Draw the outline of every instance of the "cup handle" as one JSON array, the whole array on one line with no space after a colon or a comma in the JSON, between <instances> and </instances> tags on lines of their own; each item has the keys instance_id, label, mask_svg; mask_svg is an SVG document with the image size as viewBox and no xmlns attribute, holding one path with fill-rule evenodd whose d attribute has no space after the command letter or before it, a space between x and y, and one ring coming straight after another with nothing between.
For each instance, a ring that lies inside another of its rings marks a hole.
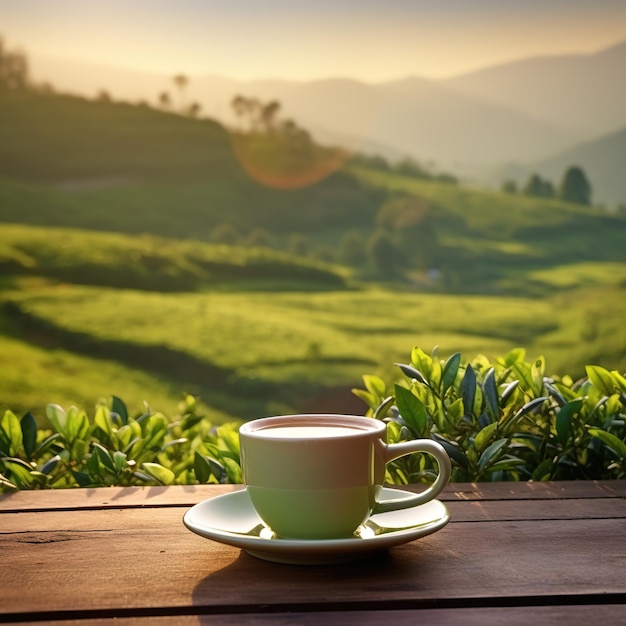
<instances>
[{"instance_id":1,"label":"cup handle","mask_svg":"<svg viewBox=\"0 0 626 626\"><path fill-rule=\"evenodd\" d=\"M435 481L428 489L421 493L377 503L372 514L381 513L409 508L423 504L435 498L446 487L451 475L451 464L450 459L444 448L437 442L427 439L421 439L393 444L386 444L384 452L385 464L405 455L416 452L425 452L435 457L438 464L438 475Z\"/></svg>"}]
</instances>

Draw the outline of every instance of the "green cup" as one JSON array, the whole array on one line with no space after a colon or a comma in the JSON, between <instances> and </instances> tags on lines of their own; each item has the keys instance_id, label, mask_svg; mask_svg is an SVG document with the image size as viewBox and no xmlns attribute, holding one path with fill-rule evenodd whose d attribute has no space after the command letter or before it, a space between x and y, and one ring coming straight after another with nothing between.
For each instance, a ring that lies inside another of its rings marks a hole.
<instances>
[{"instance_id":1,"label":"green cup","mask_svg":"<svg viewBox=\"0 0 626 626\"><path fill-rule=\"evenodd\" d=\"M394 444L386 444L386 424L372 418L356 416L325 414L313 414L262 418L245 423L240 429L241 455L244 480L251 502L263 522L279 537L294 539L326 539L350 537L372 514L414 507L434 499L449 481L451 470L450 459L442 446L431 440L417 440ZM439 467L439 473L434 483L422 493L378 502L384 482L386 463L413 452L425 452L435 457Z\"/></svg>"}]
</instances>

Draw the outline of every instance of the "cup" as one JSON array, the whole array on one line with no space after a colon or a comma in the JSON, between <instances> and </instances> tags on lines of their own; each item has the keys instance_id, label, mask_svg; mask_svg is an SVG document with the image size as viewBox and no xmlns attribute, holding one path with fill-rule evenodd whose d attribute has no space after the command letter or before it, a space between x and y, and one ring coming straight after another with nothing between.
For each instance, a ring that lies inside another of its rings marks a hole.
<instances>
[{"instance_id":1,"label":"cup","mask_svg":"<svg viewBox=\"0 0 626 626\"><path fill-rule=\"evenodd\" d=\"M326 414L311 414L261 418L243 424L240 429L241 457L244 482L252 504L261 519L278 537L294 539L328 539L350 537L372 514L414 507L434 499L449 481L451 470L450 459L442 446L434 441L425 439L392 444L386 444L386 423L367 417ZM413 452L425 452L435 457L439 467L438 476L432 485L422 493L379 501L384 481L386 463Z\"/></svg>"}]
</instances>

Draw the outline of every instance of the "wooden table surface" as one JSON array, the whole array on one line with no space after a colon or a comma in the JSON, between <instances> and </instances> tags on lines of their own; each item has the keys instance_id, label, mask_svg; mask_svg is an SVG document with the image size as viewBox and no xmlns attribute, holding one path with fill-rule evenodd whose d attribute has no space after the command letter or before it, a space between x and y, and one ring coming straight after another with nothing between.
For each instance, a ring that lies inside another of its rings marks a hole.
<instances>
[{"instance_id":1,"label":"wooden table surface","mask_svg":"<svg viewBox=\"0 0 626 626\"><path fill-rule=\"evenodd\" d=\"M0 622L63 624L221 624L366 624L475 625L626 624L626 481L599 482L451 484L441 497L451 512L451 522L436 533L396 547L364 561L338 565L285 565L259 560L238 549L195 535L182 525L182 516L190 506L210 497L233 491L241 486L193 486L26 491L0 496Z\"/></svg>"}]
</instances>

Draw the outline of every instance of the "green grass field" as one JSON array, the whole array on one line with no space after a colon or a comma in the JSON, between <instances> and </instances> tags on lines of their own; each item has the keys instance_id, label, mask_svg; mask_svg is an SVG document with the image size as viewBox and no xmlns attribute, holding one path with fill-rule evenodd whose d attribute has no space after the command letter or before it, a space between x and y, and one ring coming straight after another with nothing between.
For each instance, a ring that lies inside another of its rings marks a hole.
<instances>
[{"instance_id":1,"label":"green grass field","mask_svg":"<svg viewBox=\"0 0 626 626\"><path fill-rule=\"evenodd\" d=\"M269 413L301 410L329 392L358 386L362 374L376 373L393 376L393 362L406 361L413 345L429 351L438 344L442 357L461 350L465 355L484 354L491 358L522 345L532 356L545 355L553 372L581 376L590 361L611 368L626 369L626 337L622 321L624 286L615 286L620 267L583 264L577 271L596 281L592 286L561 292L551 298L414 293L370 287L323 291L231 289L168 293L78 285L31 279L18 281L4 291L3 299L18 306L4 308L5 325L11 332L0 371L0 389L19 409L38 408L43 400L63 402L70 398L71 380L80 363L85 363L85 375L75 387L77 402L92 403L108 393L126 397L131 404L162 402L170 408L186 392L198 394L219 419L241 419ZM542 279L557 281L564 269L557 268ZM32 407L27 407L28 392L36 389ZM16 384L21 372L27 382ZM54 348L53 361L45 347Z\"/></svg>"}]
</instances>

